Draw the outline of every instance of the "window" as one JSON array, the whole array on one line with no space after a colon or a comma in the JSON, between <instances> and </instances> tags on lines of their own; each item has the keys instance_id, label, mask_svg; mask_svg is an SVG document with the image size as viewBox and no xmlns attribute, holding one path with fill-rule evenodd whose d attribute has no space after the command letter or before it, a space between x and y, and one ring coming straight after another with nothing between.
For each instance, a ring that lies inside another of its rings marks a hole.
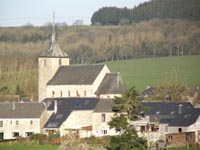
<instances>
[{"instance_id":1,"label":"window","mask_svg":"<svg viewBox=\"0 0 200 150\"><path fill-rule=\"evenodd\" d=\"M140 128L140 132L144 132L145 130L145 126L141 126Z\"/></svg>"},{"instance_id":2,"label":"window","mask_svg":"<svg viewBox=\"0 0 200 150\"><path fill-rule=\"evenodd\" d=\"M55 93L56 92L52 91L52 97L54 97Z\"/></svg>"},{"instance_id":3,"label":"window","mask_svg":"<svg viewBox=\"0 0 200 150\"><path fill-rule=\"evenodd\" d=\"M17 125L19 125L19 121L17 119L15 123Z\"/></svg>"},{"instance_id":4,"label":"window","mask_svg":"<svg viewBox=\"0 0 200 150\"><path fill-rule=\"evenodd\" d=\"M31 119L30 121L30 125L33 125L33 121Z\"/></svg>"},{"instance_id":5,"label":"window","mask_svg":"<svg viewBox=\"0 0 200 150\"><path fill-rule=\"evenodd\" d=\"M182 132L182 128L178 128L178 132Z\"/></svg>"},{"instance_id":6,"label":"window","mask_svg":"<svg viewBox=\"0 0 200 150\"><path fill-rule=\"evenodd\" d=\"M169 135L168 138L170 140L174 139L173 138L172 135Z\"/></svg>"},{"instance_id":7,"label":"window","mask_svg":"<svg viewBox=\"0 0 200 150\"><path fill-rule=\"evenodd\" d=\"M0 127L3 127L3 121L0 121Z\"/></svg>"},{"instance_id":8,"label":"window","mask_svg":"<svg viewBox=\"0 0 200 150\"><path fill-rule=\"evenodd\" d=\"M106 115L105 114L101 114L101 121L104 122L106 121Z\"/></svg>"},{"instance_id":9,"label":"window","mask_svg":"<svg viewBox=\"0 0 200 150\"><path fill-rule=\"evenodd\" d=\"M11 119L10 124L12 124L12 120Z\"/></svg>"},{"instance_id":10,"label":"window","mask_svg":"<svg viewBox=\"0 0 200 150\"><path fill-rule=\"evenodd\" d=\"M46 66L46 59L44 59L44 66Z\"/></svg>"},{"instance_id":11,"label":"window","mask_svg":"<svg viewBox=\"0 0 200 150\"><path fill-rule=\"evenodd\" d=\"M79 94L77 89L76 94L76 96L79 97Z\"/></svg>"},{"instance_id":12,"label":"window","mask_svg":"<svg viewBox=\"0 0 200 150\"><path fill-rule=\"evenodd\" d=\"M70 91L68 91L68 97L70 97Z\"/></svg>"},{"instance_id":13,"label":"window","mask_svg":"<svg viewBox=\"0 0 200 150\"><path fill-rule=\"evenodd\" d=\"M62 91L60 91L60 97L62 97Z\"/></svg>"},{"instance_id":14,"label":"window","mask_svg":"<svg viewBox=\"0 0 200 150\"><path fill-rule=\"evenodd\" d=\"M12 135L14 137L19 137L19 132L13 132Z\"/></svg>"},{"instance_id":15,"label":"window","mask_svg":"<svg viewBox=\"0 0 200 150\"><path fill-rule=\"evenodd\" d=\"M62 65L62 61L63 60L59 59L59 65Z\"/></svg>"},{"instance_id":16,"label":"window","mask_svg":"<svg viewBox=\"0 0 200 150\"><path fill-rule=\"evenodd\" d=\"M26 132L25 135L27 137L31 136L32 134L33 136L33 132Z\"/></svg>"},{"instance_id":17,"label":"window","mask_svg":"<svg viewBox=\"0 0 200 150\"><path fill-rule=\"evenodd\" d=\"M86 91L84 91L84 95L86 98Z\"/></svg>"},{"instance_id":18,"label":"window","mask_svg":"<svg viewBox=\"0 0 200 150\"><path fill-rule=\"evenodd\" d=\"M107 135L107 130L102 130L102 132L101 130L102 134Z\"/></svg>"}]
</instances>

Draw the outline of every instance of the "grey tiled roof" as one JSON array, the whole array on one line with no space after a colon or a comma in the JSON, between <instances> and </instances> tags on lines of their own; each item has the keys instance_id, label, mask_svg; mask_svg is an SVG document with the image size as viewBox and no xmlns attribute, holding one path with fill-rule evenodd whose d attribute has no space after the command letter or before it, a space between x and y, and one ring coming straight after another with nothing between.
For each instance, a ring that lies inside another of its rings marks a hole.
<instances>
[{"instance_id":1,"label":"grey tiled roof","mask_svg":"<svg viewBox=\"0 0 200 150\"><path fill-rule=\"evenodd\" d=\"M62 66L58 69L56 73L52 79L52 80L49 81L47 85L91 85L95 80L103 68L105 66L102 64L96 64L92 65L78 65Z\"/></svg>"},{"instance_id":2,"label":"grey tiled roof","mask_svg":"<svg viewBox=\"0 0 200 150\"><path fill-rule=\"evenodd\" d=\"M177 116L169 123L169 126L189 126L194 123L196 122L196 121L200 116L200 108L194 108L190 109L185 109L187 110L183 113L175 115Z\"/></svg>"},{"instance_id":3,"label":"grey tiled roof","mask_svg":"<svg viewBox=\"0 0 200 150\"><path fill-rule=\"evenodd\" d=\"M9 103L9 102L7 103L0 103L0 118L40 118L40 117L42 113L45 109L45 107L43 103L34 103L30 102L28 103L13 103L15 102Z\"/></svg>"},{"instance_id":4,"label":"grey tiled roof","mask_svg":"<svg viewBox=\"0 0 200 150\"><path fill-rule=\"evenodd\" d=\"M123 82L119 73L107 73L99 87L96 92L97 95L106 94L122 94L126 92L127 90Z\"/></svg>"},{"instance_id":5,"label":"grey tiled roof","mask_svg":"<svg viewBox=\"0 0 200 150\"><path fill-rule=\"evenodd\" d=\"M142 105L148 108L148 111L144 112L145 115L157 115L159 112L159 115L174 115L178 114L178 108L181 103L183 112L187 109L193 108L192 104L188 102L143 102Z\"/></svg>"},{"instance_id":6,"label":"grey tiled roof","mask_svg":"<svg viewBox=\"0 0 200 150\"><path fill-rule=\"evenodd\" d=\"M99 101L94 111L96 113L110 112L114 112L112 110L112 106L114 105L114 101L110 99L105 100L107 99L102 99L100 100Z\"/></svg>"}]
</instances>

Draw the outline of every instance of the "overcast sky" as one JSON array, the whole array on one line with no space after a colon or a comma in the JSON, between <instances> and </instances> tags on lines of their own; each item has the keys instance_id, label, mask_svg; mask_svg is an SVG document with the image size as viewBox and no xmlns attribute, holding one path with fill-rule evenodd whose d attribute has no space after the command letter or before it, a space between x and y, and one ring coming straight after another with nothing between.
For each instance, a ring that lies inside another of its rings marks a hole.
<instances>
[{"instance_id":1,"label":"overcast sky","mask_svg":"<svg viewBox=\"0 0 200 150\"><path fill-rule=\"evenodd\" d=\"M83 20L84 25L85 24L90 24L90 21L92 14L100 8L107 6L125 7L132 8L137 5L144 2L150 0L0 0L0 26L19 26L27 24L28 22L34 25L35 26L40 26L52 21L53 11L55 11L55 18L56 16L55 22L65 22L69 25L70 25L76 20Z\"/></svg>"}]
</instances>

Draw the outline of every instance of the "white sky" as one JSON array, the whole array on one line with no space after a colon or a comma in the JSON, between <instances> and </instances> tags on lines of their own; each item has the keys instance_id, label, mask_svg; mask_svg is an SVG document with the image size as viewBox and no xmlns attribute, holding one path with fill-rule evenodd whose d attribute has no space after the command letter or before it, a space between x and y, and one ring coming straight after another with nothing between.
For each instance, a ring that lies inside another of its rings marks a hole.
<instances>
[{"instance_id":1,"label":"white sky","mask_svg":"<svg viewBox=\"0 0 200 150\"><path fill-rule=\"evenodd\" d=\"M83 20L84 25L85 24L90 24L90 20L92 16L92 14L100 8L104 7L105 6L111 6L132 8L137 5L144 2L150 0L0 0L0 26L19 26L27 24L27 21L35 26L39 26L43 25L48 22L52 22L52 19L53 11L55 11L55 15L56 17L55 22L65 22L69 25L70 25L76 20Z\"/></svg>"}]
</instances>

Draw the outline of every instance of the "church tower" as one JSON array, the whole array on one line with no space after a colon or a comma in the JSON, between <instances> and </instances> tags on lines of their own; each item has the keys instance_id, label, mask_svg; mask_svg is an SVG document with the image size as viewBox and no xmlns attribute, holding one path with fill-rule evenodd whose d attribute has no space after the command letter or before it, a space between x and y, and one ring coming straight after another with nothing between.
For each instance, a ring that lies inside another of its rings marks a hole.
<instances>
[{"instance_id":1,"label":"church tower","mask_svg":"<svg viewBox=\"0 0 200 150\"><path fill-rule=\"evenodd\" d=\"M46 99L46 86L49 80L51 80L54 75L59 67L62 65L69 65L69 58L67 54L59 48L58 41L57 43L55 30L54 19L55 18L53 15L53 24L52 33L50 41L49 48L40 55L38 59L39 74L38 85L38 99L40 103L45 97Z\"/></svg>"}]
</instances>

